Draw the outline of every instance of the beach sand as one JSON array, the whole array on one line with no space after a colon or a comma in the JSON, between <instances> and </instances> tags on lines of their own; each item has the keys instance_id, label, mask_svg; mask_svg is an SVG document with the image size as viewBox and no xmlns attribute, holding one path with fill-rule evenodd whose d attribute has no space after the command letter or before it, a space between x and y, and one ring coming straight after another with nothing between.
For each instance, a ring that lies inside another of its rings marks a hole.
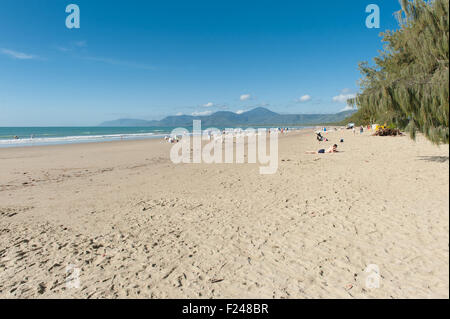
<instances>
[{"instance_id":1,"label":"beach sand","mask_svg":"<svg viewBox=\"0 0 450 319\"><path fill-rule=\"evenodd\" d=\"M420 135L415 143L407 137L373 137L369 132L354 136L351 131L329 132L330 142L318 144L312 131L306 130L279 138L279 168L274 175L259 175L259 164L173 164L169 158L170 144L157 140L131 141L0 149L0 298L292 298L449 298L449 146L433 146ZM324 148L342 138L346 141L338 146L342 153L309 155L304 152ZM79 289L74 281L66 283L70 265L79 269ZM364 270L379 270L379 288L367 285L368 276L377 275Z\"/></svg>"}]
</instances>

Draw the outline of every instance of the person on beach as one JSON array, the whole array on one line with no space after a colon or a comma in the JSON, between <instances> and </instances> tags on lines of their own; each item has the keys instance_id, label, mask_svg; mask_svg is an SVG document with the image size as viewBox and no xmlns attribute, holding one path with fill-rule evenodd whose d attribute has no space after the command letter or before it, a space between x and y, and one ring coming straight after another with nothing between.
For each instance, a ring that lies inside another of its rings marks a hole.
<instances>
[{"instance_id":1,"label":"person on beach","mask_svg":"<svg viewBox=\"0 0 450 319\"><path fill-rule=\"evenodd\" d=\"M320 141L318 142L323 141L323 137L320 132L316 132L317 138L317 140Z\"/></svg>"},{"instance_id":2,"label":"person on beach","mask_svg":"<svg viewBox=\"0 0 450 319\"><path fill-rule=\"evenodd\" d=\"M334 145L327 149L328 150L322 149L317 150L319 151L309 151L305 153L307 154L318 154L331 153L335 153L339 152L337 150L338 145L336 144L334 144Z\"/></svg>"}]
</instances>

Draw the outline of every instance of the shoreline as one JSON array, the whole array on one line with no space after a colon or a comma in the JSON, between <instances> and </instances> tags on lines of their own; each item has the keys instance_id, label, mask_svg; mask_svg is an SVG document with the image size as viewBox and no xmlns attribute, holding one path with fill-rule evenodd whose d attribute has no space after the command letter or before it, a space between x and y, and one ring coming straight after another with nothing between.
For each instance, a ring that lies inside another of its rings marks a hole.
<instances>
[{"instance_id":1,"label":"shoreline","mask_svg":"<svg viewBox=\"0 0 450 319\"><path fill-rule=\"evenodd\" d=\"M161 139L170 134L170 132L162 133L149 132L147 133L136 133L105 135L87 135L71 136L49 137L43 138L45 137L24 138L18 139L0 139L0 149L5 148L28 147L34 147L54 145L79 144L112 142L117 141L129 141L144 140ZM292 128L291 132L313 129L313 127L305 126L306 127Z\"/></svg>"}]
</instances>

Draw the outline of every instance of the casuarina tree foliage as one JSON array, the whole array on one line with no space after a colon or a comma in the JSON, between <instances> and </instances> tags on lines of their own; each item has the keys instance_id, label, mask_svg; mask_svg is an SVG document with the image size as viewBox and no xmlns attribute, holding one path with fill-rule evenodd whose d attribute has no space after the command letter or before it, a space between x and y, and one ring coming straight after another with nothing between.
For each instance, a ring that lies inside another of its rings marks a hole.
<instances>
[{"instance_id":1,"label":"casuarina tree foliage","mask_svg":"<svg viewBox=\"0 0 450 319\"><path fill-rule=\"evenodd\" d=\"M376 66L371 66L366 62L362 62L359 66L362 76L360 81L361 91L354 99L347 100L349 105L357 106L358 112L353 115L351 120L363 124L368 124L377 122L408 131L413 139L417 132L421 132L434 143L449 143L449 0L426 1L422 0L401 0L402 9L396 14L400 29L393 31L387 31L381 34L385 43L384 47L379 56L374 59Z\"/></svg>"}]
</instances>

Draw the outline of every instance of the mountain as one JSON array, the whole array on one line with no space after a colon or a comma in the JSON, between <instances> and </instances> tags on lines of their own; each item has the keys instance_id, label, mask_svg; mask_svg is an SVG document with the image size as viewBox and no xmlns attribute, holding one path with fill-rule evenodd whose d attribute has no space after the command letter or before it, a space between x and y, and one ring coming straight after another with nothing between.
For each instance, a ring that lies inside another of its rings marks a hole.
<instances>
[{"instance_id":1,"label":"mountain","mask_svg":"<svg viewBox=\"0 0 450 319\"><path fill-rule=\"evenodd\" d=\"M270 126L268 125L308 125L324 123L334 123L342 121L346 118L353 114L357 110L352 110L336 113L338 114L279 114L262 107L259 107L240 114L228 111L222 111L216 112L210 115L200 116L181 115L179 116L169 116L159 121L148 121L136 119L121 119L105 122L99 125L112 127L123 126L134 126L179 127L191 127L193 120L202 120L202 127L224 127L228 126L233 127L239 126L262 125Z\"/></svg>"}]
</instances>

